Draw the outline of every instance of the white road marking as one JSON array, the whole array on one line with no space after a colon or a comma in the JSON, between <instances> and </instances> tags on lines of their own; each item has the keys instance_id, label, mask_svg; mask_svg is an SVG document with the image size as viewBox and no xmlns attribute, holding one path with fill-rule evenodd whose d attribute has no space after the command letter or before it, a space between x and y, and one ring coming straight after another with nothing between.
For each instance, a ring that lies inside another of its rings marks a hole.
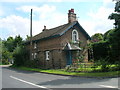
<instances>
[{"instance_id":1,"label":"white road marking","mask_svg":"<svg viewBox=\"0 0 120 90\"><path fill-rule=\"evenodd\" d=\"M109 88L117 88L119 87L112 86L104 85L100 85L98 86Z\"/></svg>"},{"instance_id":2,"label":"white road marking","mask_svg":"<svg viewBox=\"0 0 120 90\"><path fill-rule=\"evenodd\" d=\"M33 83L20 79L13 76L9 76L12 78L19 81L32 85L40 88L44 88L50 90L52 89L48 89L48 88L43 86L37 85Z\"/></svg>"}]
</instances>

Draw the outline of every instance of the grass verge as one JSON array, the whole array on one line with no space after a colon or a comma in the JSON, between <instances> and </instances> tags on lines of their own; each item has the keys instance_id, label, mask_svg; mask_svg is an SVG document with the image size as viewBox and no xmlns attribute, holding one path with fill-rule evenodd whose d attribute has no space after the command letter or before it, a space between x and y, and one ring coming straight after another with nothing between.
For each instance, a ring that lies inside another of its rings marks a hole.
<instances>
[{"instance_id":1,"label":"grass verge","mask_svg":"<svg viewBox=\"0 0 120 90\"><path fill-rule=\"evenodd\" d=\"M66 75L76 76L89 77L116 77L120 76L120 71L116 71L106 72L93 72L95 73L89 72L91 73L85 72L70 72L64 71L60 69L54 70L55 69L47 70L46 70L34 68L25 67L21 66L22 67L13 67L20 70L22 70L33 71L47 73L55 74Z\"/></svg>"}]
</instances>

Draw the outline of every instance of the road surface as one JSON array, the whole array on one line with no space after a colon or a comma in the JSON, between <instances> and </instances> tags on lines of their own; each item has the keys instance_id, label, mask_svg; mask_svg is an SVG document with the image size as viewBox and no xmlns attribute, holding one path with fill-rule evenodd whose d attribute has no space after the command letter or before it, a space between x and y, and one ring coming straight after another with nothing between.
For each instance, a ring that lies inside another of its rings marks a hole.
<instances>
[{"instance_id":1,"label":"road surface","mask_svg":"<svg viewBox=\"0 0 120 90\"><path fill-rule=\"evenodd\" d=\"M27 71L18 70L7 67L2 67L2 88L40 88L45 89L54 90L54 88L106 88L106 90L110 90L116 88L118 88L118 78L103 78L105 79L101 78L102 79L94 78L90 78L76 77L66 76L56 75L40 73L37 72Z\"/></svg>"}]
</instances>

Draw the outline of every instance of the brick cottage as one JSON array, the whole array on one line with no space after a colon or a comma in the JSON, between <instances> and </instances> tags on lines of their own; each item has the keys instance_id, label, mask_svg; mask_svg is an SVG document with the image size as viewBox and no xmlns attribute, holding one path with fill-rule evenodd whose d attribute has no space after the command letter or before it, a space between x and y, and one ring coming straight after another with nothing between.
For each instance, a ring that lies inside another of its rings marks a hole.
<instances>
[{"instance_id":1,"label":"brick cottage","mask_svg":"<svg viewBox=\"0 0 120 90\"><path fill-rule=\"evenodd\" d=\"M63 68L67 66L68 65L72 65L74 60L76 60L80 55L84 56L83 62L88 62L88 55L87 44L89 43L90 37L87 33L82 27L76 19L76 14L74 13L74 9L70 9L68 13L68 23L63 25L61 25L57 27L49 29L48 28L47 30L45 25L44 28L42 32L38 34L33 37L32 38L32 44L31 53L30 53L31 57L30 60L38 59L39 63L39 68L47 69L56 68ZM27 41L26 42L25 47L30 51L30 40L29 40Z\"/></svg>"}]
</instances>

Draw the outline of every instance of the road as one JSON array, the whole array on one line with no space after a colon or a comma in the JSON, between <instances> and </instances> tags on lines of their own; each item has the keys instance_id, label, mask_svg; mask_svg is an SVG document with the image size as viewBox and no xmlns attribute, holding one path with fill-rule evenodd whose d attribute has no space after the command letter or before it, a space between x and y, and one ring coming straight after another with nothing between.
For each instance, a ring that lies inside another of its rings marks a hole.
<instances>
[{"instance_id":1,"label":"road","mask_svg":"<svg viewBox=\"0 0 120 90\"><path fill-rule=\"evenodd\" d=\"M118 78L103 78L105 79L99 78L100 79L96 78L90 78L76 77L66 76L56 75L40 73L37 72L27 71L18 70L7 67L2 67L2 88L40 88L54 90L54 88L105 88L109 90L113 89L114 88L118 88Z\"/></svg>"}]
</instances>

